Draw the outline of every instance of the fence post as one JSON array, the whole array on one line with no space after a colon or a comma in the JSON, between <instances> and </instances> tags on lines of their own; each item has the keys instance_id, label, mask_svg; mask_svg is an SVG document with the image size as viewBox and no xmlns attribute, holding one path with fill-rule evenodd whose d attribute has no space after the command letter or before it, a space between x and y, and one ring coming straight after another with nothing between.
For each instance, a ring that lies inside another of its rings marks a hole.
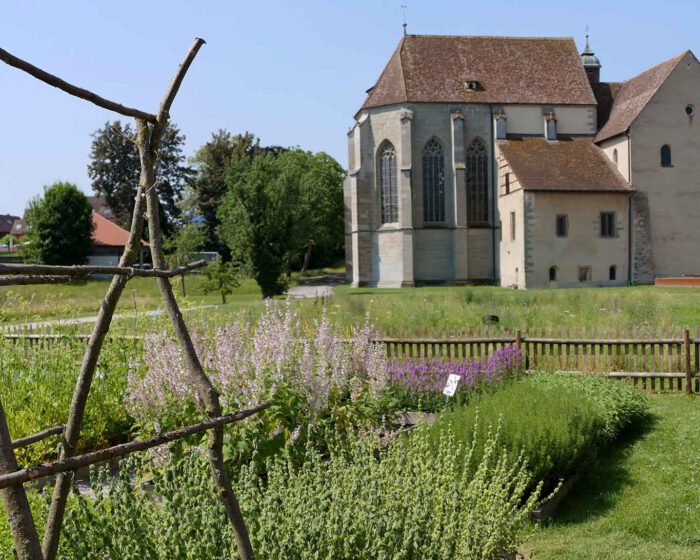
<instances>
[{"instance_id":1,"label":"fence post","mask_svg":"<svg viewBox=\"0 0 700 560\"><path fill-rule=\"evenodd\" d=\"M686 394L692 394L691 367L691 353L689 331L686 327L684 330L684 338L685 370L685 388Z\"/></svg>"}]
</instances>

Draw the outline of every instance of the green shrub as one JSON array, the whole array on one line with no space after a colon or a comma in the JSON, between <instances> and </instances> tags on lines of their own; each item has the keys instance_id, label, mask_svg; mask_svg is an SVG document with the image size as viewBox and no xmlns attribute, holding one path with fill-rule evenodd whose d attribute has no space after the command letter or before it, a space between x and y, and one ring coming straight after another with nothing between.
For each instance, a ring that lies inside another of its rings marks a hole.
<instances>
[{"instance_id":1,"label":"green shrub","mask_svg":"<svg viewBox=\"0 0 700 560\"><path fill-rule=\"evenodd\" d=\"M265 560L314 558L339 559L494 559L515 551L520 541L521 532L535 504L537 492L528 495L531 479L520 459L502 450L496 433L489 437L476 462L470 440L457 439L446 429L437 442L438 453L430 454L431 436L422 430L380 452L374 439L356 439L334 449L329 459L309 447L304 465L296 466L291 458L279 457L268 462L267 476L262 480L253 467L241 469L236 487L258 559ZM98 560L105 558L140 559L238 558L222 504L217 498L205 458L198 452L189 452L181 461L154 475L155 493L163 498L155 501L142 481L134 485L126 473L109 488L98 481L94 486L95 498L77 497L70 504L61 551L63 559ZM135 470L142 475L149 472L148 463Z\"/></svg>"},{"instance_id":2,"label":"green shrub","mask_svg":"<svg viewBox=\"0 0 700 560\"><path fill-rule=\"evenodd\" d=\"M598 377L542 373L507 383L497 390L479 395L466 405L457 407L441 415L432 430L438 439L447 425L456 431L457 437L467 439L474 428L478 414L482 420L477 431L477 440L484 441L487 436L484 426L502 419L502 442L513 455L522 451L536 480L555 480L569 474L582 461L594 456L600 447L613 439L629 424L641 419L647 413L647 404L644 396L621 383Z\"/></svg>"},{"instance_id":3,"label":"green shrub","mask_svg":"<svg viewBox=\"0 0 700 560\"><path fill-rule=\"evenodd\" d=\"M65 423L68 413L85 344L78 341L69 341L48 349L37 346L30 347L0 339L0 394L8 419L9 426L13 439L29 435L49 427ZM99 361L84 421L80 449L91 449L126 440L133 421L123 405L123 394L126 387L128 362L135 352L134 347L107 342ZM27 465L52 457L58 445L58 437L53 437L18 451L19 463Z\"/></svg>"}]
</instances>

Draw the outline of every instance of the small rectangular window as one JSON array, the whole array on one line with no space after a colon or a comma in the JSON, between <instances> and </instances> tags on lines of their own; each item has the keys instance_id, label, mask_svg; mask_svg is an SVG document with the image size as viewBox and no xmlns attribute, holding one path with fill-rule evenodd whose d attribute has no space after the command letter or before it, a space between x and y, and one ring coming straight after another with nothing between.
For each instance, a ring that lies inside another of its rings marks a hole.
<instances>
[{"instance_id":1,"label":"small rectangular window","mask_svg":"<svg viewBox=\"0 0 700 560\"><path fill-rule=\"evenodd\" d=\"M617 269L615 265L611 265L609 269L609 280L611 281L615 281L617 276Z\"/></svg>"},{"instance_id":2,"label":"small rectangular window","mask_svg":"<svg viewBox=\"0 0 700 560\"><path fill-rule=\"evenodd\" d=\"M515 212L511 212L510 215L510 233L511 241L515 241L516 237L516 217Z\"/></svg>"},{"instance_id":3,"label":"small rectangular window","mask_svg":"<svg viewBox=\"0 0 700 560\"><path fill-rule=\"evenodd\" d=\"M562 238L568 237L568 215L556 215L556 236Z\"/></svg>"},{"instance_id":4,"label":"small rectangular window","mask_svg":"<svg viewBox=\"0 0 700 560\"><path fill-rule=\"evenodd\" d=\"M578 269L578 274L579 282L589 282L592 277L591 266L580 266Z\"/></svg>"},{"instance_id":5,"label":"small rectangular window","mask_svg":"<svg viewBox=\"0 0 700 560\"><path fill-rule=\"evenodd\" d=\"M509 194L510 192L510 173L505 173L505 194Z\"/></svg>"},{"instance_id":6,"label":"small rectangular window","mask_svg":"<svg viewBox=\"0 0 700 560\"><path fill-rule=\"evenodd\" d=\"M600 233L601 237L606 238L611 238L616 237L616 216L615 212L601 212L600 217Z\"/></svg>"}]
</instances>

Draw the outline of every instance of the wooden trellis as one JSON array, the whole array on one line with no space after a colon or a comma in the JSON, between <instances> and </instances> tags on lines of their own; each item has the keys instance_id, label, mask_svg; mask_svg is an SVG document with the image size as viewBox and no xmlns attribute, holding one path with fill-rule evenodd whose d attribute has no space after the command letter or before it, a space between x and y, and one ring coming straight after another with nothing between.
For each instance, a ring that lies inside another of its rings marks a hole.
<instances>
[{"instance_id":1,"label":"wooden trellis","mask_svg":"<svg viewBox=\"0 0 700 560\"><path fill-rule=\"evenodd\" d=\"M243 560L252 560L254 556L245 522L224 465L223 448L224 426L243 419L267 408L267 404L233 414L224 415L217 391L204 371L193 345L190 334L172 290L170 278L203 266L205 262L199 261L177 269L168 270L164 257L158 207L158 151L163 133L168 123L170 109L186 74L204 41L197 37L171 81L156 115L124 106L69 83L1 49L0 60L27 73L48 84L101 107L136 120L136 139L140 161L140 174L128 242L117 267L89 266L0 265L0 285L64 283L98 274L111 274L112 280L100 308L84 354L66 423L12 442L4 409L0 400L0 492L8 518L17 555L20 560L54 560L57 555L65 509L75 471L86 466L157 446L197 433L209 432L208 455L213 478L233 529L239 554ZM136 276L156 278L163 301L182 349L192 382L205 408L207 418L199 423L153 437L79 455L76 451L88 398L98 359L110 327L115 308L129 279ZM24 483L49 475L57 475L42 544L28 503ZM62 436L58 461L20 469L13 450L57 434ZM146 220L154 270L134 268Z\"/></svg>"}]
</instances>

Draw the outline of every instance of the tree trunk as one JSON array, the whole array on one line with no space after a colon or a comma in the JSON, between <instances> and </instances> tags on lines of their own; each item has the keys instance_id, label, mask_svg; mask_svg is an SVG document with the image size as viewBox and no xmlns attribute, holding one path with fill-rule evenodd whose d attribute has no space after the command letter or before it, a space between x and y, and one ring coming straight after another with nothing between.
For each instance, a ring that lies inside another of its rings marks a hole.
<instances>
[{"instance_id":1,"label":"tree trunk","mask_svg":"<svg viewBox=\"0 0 700 560\"><path fill-rule=\"evenodd\" d=\"M223 289L221 290L222 304L226 304L226 294L224 290Z\"/></svg>"},{"instance_id":2,"label":"tree trunk","mask_svg":"<svg viewBox=\"0 0 700 560\"><path fill-rule=\"evenodd\" d=\"M181 284L182 294L183 298L186 297L185 275L186 274L182 274L181 277Z\"/></svg>"},{"instance_id":3,"label":"tree trunk","mask_svg":"<svg viewBox=\"0 0 700 560\"><path fill-rule=\"evenodd\" d=\"M312 242L310 239L307 243L306 251L305 254L301 271L303 274L308 268L308 266L310 261L312 250Z\"/></svg>"}]
</instances>

